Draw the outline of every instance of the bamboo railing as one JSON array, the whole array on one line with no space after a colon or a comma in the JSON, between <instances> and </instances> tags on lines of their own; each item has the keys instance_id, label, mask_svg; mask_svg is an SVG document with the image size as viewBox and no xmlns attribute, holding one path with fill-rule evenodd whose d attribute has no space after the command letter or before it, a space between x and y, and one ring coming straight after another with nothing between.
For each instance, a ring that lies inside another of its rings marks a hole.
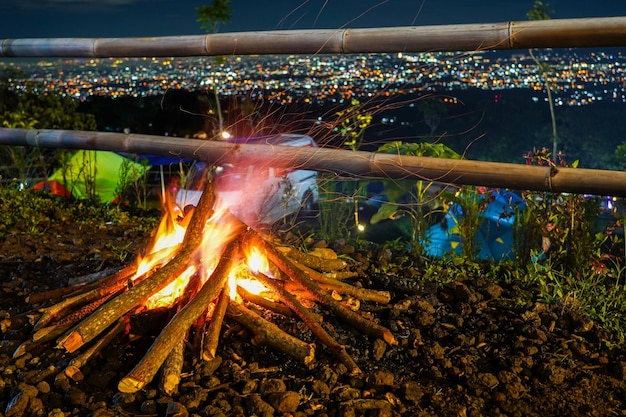
<instances>
[{"instance_id":1,"label":"bamboo railing","mask_svg":"<svg viewBox=\"0 0 626 417\"><path fill-rule=\"evenodd\" d=\"M625 46L626 42L626 17L548 20L542 21L515 21L500 23L357 29L336 29L226 33L192 36L123 38L72 38L8 39L0 40L0 57L136 57L270 54L305 54L449 51L465 51L506 49ZM253 158L277 166L295 167L353 175L386 178L416 178L449 183L556 192L565 192L626 197L626 172L617 171L544 167L502 163L406 156L316 148L273 147L262 145L244 145L144 135L55 130L32 130L0 128L0 145L36 146L104 150L177 156L215 162L228 158L232 162Z\"/></svg>"},{"instance_id":2,"label":"bamboo railing","mask_svg":"<svg viewBox=\"0 0 626 417\"><path fill-rule=\"evenodd\" d=\"M411 178L455 184L477 185L525 190L620 196L626 198L626 172L618 171L564 168L492 162L422 157L321 148L242 144L135 134L61 130L37 130L2 128L0 132L0 144L16 146L37 146L75 149L104 150L142 154L146 153L195 159L218 163L226 161L233 164L242 163L270 164L275 167L301 168L362 177L403 179Z\"/></svg>"},{"instance_id":3,"label":"bamboo railing","mask_svg":"<svg viewBox=\"0 0 626 417\"><path fill-rule=\"evenodd\" d=\"M625 46L626 42L626 17L607 17L601 18L561 19L534 21L514 21L498 23L446 25L376 28L357 28L224 33L182 36L118 38L70 38L6 39L0 40L0 57L140 57L183 56L302 54L335 54L399 52L502 50L551 47L556 48Z\"/></svg>"}]
</instances>

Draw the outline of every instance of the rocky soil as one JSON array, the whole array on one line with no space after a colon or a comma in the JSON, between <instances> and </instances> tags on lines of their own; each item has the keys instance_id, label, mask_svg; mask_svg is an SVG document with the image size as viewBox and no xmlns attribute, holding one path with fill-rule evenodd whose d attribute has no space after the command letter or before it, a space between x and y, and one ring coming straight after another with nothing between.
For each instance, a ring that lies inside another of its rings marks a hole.
<instances>
[{"instance_id":1,"label":"rocky soil","mask_svg":"<svg viewBox=\"0 0 626 417\"><path fill-rule=\"evenodd\" d=\"M350 251L354 269L362 271L357 281L365 287L392 290L392 302L386 306L363 302L360 309L393 331L399 346L390 346L354 331L318 306L313 308L324 317L324 328L345 346L364 372L353 376L323 347L318 345L315 365L310 369L266 347L252 345L248 333L227 320L217 361L200 362L188 354L178 394L165 396L154 383L135 395L117 392L117 383L144 353L150 337L130 340L125 336L109 345L105 351L82 368L84 379L75 382L60 372L67 358L51 345L41 347L13 360L14 348L30 337L31 326L22 314L33 308L24 301L27 295L66 285L69 278L124 265L123 251L129 252L126 263L145 247L148 236L117 225L52 224L44 234L31 235L15 229L0 242L0 313L3 319L0 346L0 416L299 416L609 416L626 415L626 351L609 343L611 335L581 314L573 298L552 306L535 302L532 291L513 285L498 285L476 275L444 285L433 284L424 276L421 262L405 262L395 252L374 247L352 253L350 246L337 249ZM304 340L315 341L309 330L296 320L273 315L275 323Z\"/></svg>"}]
</instances>

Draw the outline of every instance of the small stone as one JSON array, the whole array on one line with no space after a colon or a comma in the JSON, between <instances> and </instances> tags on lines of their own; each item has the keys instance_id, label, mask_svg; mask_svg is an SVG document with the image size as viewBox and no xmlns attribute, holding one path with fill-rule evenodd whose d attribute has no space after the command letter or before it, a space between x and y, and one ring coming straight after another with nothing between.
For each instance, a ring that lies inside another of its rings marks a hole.
<instances>
[{"instance_id":1,"label":"small stone","mask_svg":"<svg viewBox=\"0 0 626 417\"><path fill-rule=\"evenodd\" d=\"M90 415L89 413L89 417L117 417L118 413L112 410L105 408L100 408L96 410L94 410Z\"/></svg>"},{"instance_id":2,"label":"small stone","mask_svg":"<svg viewBox=\"0 0 626 417\"><path fill-rule=\"evenodd\" d=\"M134 393L126 393L118 392L113 396L112 400L112 404L116 405L121 406L128 404L132 404L136 399L136 397Z\"/></svg>"},{"instance_id":3,"label":"small stone","mask_svg":"<svg viewBox=\"0 0 626 417\"><path fill-rule=\"evenodd\" d=\"M19 390L11 399L7 405L5 409L5 417L21 417L24 413L29 402L30 398L26 392Z\"/></svg>"},{"instance_id":4,"label":"small stone","mask_svg":"<svg viewBox=\"0 0 626 417\"><path fill-rule=\"evenodd\" d=\"M141 403L140 407L140 411L145 414L157 414L158 407L156 401L155 401L151 399L150 400L146 400Z\"/></svg>"},{"instance_id":5,"label":"small stone","mask_svg":"<svg viewBox=\"0 0 626 417\"><path fill-rule=\"evenodd\" d=\"M253 394L246 397L245 401L246 405L246 409L249 415L269 413L267 414L272 415L276 410L268 403L263 400L259 394Z\"/></svg>"},{"instance_id":6,"label":"small stone","mask_svg":"<svg viewBox=\"0 0 626 417\"><path fill-rule=\"evenodd\" d=\"M454 293L456 297L457 301L465 302L471 304L475 303L480 300L481 297L475 291L465 284L461 282L456 282L454 285Z\"/></svg>"},{"instance_id":7,"label":"small stone","mask_svg":"<svg viewBox=\"0 0 626 417\"><path fill-rule=\"evenodd\" d=\"M51 388L50 387L49 383L45 381L40 381L36 386L37 390L43 394L45 394L49 393Z\"/></svg>"},{"instance_id":8,"label":"small stone","mask_svg":"<svg viewBox=\"0 0 626 417\"><path fill-rule=\"evenodd\" d=\"M270 405L274 407L275 411L279 413L294 413L298 407L300 401L300 397L297 392L289 391L279 392L272 393L268 396L267 400Z\"/></svg>"},{"instance_id":9,"label":"small stone","mask_svg":"<svg viewBox=\"0 0 626 417\"><path fill-rule=\"evenodd\" d=\"M370 386L390 386L394 384L394 374L391 372L378 370L373 373L367 377L367 381Z\"/></svg>"},{"instance_id":10,"label":"small stone","mask_svg":"<svg viewBox=\"0 0 626 417\"><path fill-rule=\"evenodd\" d=\"M21 369L25 368L26 364L26 363L30 361L32 357L32 355L33 354L27 353L17 358L14 362L14 364L17 369Z\"/></svg>"},{"instance_id":11,"label":"small stone","mask_svg":"<svg viewBox=\"0 0 626 417\"><path fill-rule=\"evenodd\" d=\"M65 394L65 398L70 404L75 405L81 405L85 404L87 397L84 391L81 390L76 387L70 387Z\"/></svg>"},{"instance_id":12,"label":"small stone","mask_svg":"<svg viewBox=\"0 0 626 417\"><path fill-rule=\"evenodd\" d=\"M333 386L337 383L338 377L337 373L329 366L325 364L320 370L318 374L318 376L319 380L325 383L329 386L331 387Z\"/></svg>"},{"instance_id":13,"label":"small stone","mask_svg":"<svg viewBox=\"0 0 626 417\"><path fill-rule=\"evenodd\" d=\"M60 391L65 391L70 387L70 383L67 377L64 373L60 373L55 377L54 386Z\"/></svg>"},{"instance_id":14,"label":"small stone","mask_svg":"<svg viewBox=\"0 0 626 417\"><path fill-rule=\"evenodd\" d=\"M246 395L255 392L259 384L257 380L251 379L246 381L245 381L240 391L242 395Z\"/></svg>"},{"instance_id":15,"label":"small stone","mask_svg":"<svg viewBox=\"0 0 626 417\"><path fill-rule=\"evenodd\" d=\"M275 378L265 379L260 382L259 386L259 390L260 394L265 395L276 392L282 392L286 391L286 386L283 380Z\"/></svg>"},{"instance_id":16,"label":"small stone","mask_svg":"<svg viewBox=\"0 0 626 417\"><path fill-rule=\"evenodd\" d=\"M226 417L226 414L219 408L215 406L211 405L210 405L201 410L200 412L200 416L203 417Z\"/></svg>"},{"instance_id":17,"label":"small stone","mask_svg":"<svg viewBox=\"0 0 626 417\"><path fill-rule=\"evenodd\" d=\"M29 398L33 398L37 397L38 393L38 389L34 386L24 383L18 383L18 388L28 394Z\"/></svg>"},{"instance_id":18,"label":"small stone","mask_svg":"<svg viewBox=\"0 0 626 417\"><path fill-rule=\"evenodd\" d=\"M499 382L496 376L490 373L480 373L477 375L478 383L479 383L485 387L490 388L497 386Z\"/></svg>"},{"instance_id":19,"label":"small stone","mask_svg":"<svg viewBox=\"0 0 626 417\"><path fill-rule=\"evenodd\" d=\"M165 416L168 417L186 417L190 416L188 411L184 405L178 402L170 402L167 404Z\"/></svg>"},{"instance_id":20,"label":"small stone","mask_svg":"<svg viewBox=\"0 0 626 417\"><path fill-rule=\"evenodd\" d=\"M38 398L31 398L31 399L28 405L28 411L29 415L34 416L43 416L45 413L44 405L42 400Z\"/></svg>"},{"instance_id":21,"label":"small stone","mask_svg":"<svg viewBox=\"0 0 626 417\"><path fill-rule=\"evenodd\" d=\"M330 393L330 389L328 385L324 382L319 380L314 380L312 383L311 387L311 391L319 398L320 398L324 399L329 397Z\"/></svg>"},{"instance_id":22,"label":"small stone","mask_svg":"<svg viewBox=\"0 0 626 417\"><path fill-rule=\"evenodd\" d=\"M58 408L54 408L48 413L47 417L65 417L65 413L60 409Z\"/></svg>"},{"instance_id":23,"label":"small stone","mask_svg":"<svg viewBox=\"0 0 626 417\"><path fill-rule=\"evenodd\" d=\"M414 381L409 381L403 385L402 390L405 401L411 402L418 405L424 395L424 393L420 384Z\"/></svg>"},{"instance_id":24,"label":"small stone","mask_svg":"<svg viewBox=\"0 0 626 417\"><path fill-rule=\"evenodd\" d=\"M487 299L493 299L500 298L503 292L503 288L500 286L496 284L488 284L483 290L484 294L485 294Z\"/></svg>"},{"instance_id":25,"label":"small stone","mask_svg":"<svg viewBox=\"0 0 626 417\"><path fill-rule=\"evenodd\" d=\"M387 344L381 339L378 338L374 340L372 350L372 354L373 358L377 361L380 361L383 357L385 353L387 348Z\"/></svg>"},{"instance_id":26,"label":"small stone","mask_svg":"<svg viewBox=\"0 0 626 417\"><path fill-rule=\"evenodd\" d=\"M332 395L336 400L340 401L344 401L358 399L362 396L360 390L346 385L342 385L333 390Z\"/></svg>"}]
</instances>

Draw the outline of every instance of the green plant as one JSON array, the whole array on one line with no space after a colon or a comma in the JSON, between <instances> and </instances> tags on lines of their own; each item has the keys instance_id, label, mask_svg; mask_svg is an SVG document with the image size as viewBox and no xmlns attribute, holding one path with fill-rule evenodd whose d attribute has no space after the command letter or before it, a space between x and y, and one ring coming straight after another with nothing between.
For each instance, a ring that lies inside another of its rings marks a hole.
<instances>
[{"instance_id":1,"label":"green plant","mask_svg":"<svg viewBox=\"0 0 626 417\"><path fill-rule=\"evenodd\" d=\"M355 151L360 149L364 136L366 130L370 125L373 119L371 113L364 111L359 100L355 99L352 99L349 107L336 113L340 121L334 130L340 134L344 139L344 145Z\"/></svg>"},{"instance_id":2,"label":"green plant","mask_svg":"<svg viewBox=\"0 0 626 417\"><path fill-rule=\"evenodd\" d=\"M149 168L147 159L144 158L137 162L141 164L140 168L128 158L124 160L120 167L120 180L117 185L115 190L116 194L121 196L129 192L130 196L129 201L133 205L147 210L147 188L146 175L145 175Z\"/></svg>"},{"instance_id":3,"label":"green plant","mask_svg":"<svg viewBox=\"0 0 626 417\"><path fill-rule=\"evenodd\" d=\"M475 259L480 250L476 237L483 221L483 217L481 215L489 201L491 191L480 187L463 187L460 191L453 195L449 195L449 200L457 205L452 209L448 211L457 223L451 228L450 233L455 233L459 235L461 242L461 250L462 256L471 259Z\"/></svg>"},{"instance_id":4,"label":"green plant","mask_svg":"<svg viewBox=\"0 0 626 417\"><path fill-rule=\"evenodd\" d=\"M439 191L440 187L435 182L423 180L384 180L383 185L388 202L382 204L378 211L372 217L370 221L374 224L386 219L392 219L402 215L408 215L411 220L410 225L409 238L414 254L421 254L426 240L425 232L430 224L429 217L440 211L439 207L444 205L440 198L442 195ZM380 146L377 152L413 156L423 156L454 159L459 159L460 155L444 144L423 142L419 143L406 143L395 141Z\"/></svg>"},{"instance_id":5,"label":"green plant","mask_svg":"<svg viewBox=\"0 0 626 417\"><path fill-rule=\"evenodd\" d=\"M323 174L318 177L318 187L320 196L319 205L319 219L320 235L330 241L336 240L342 238L347 240L351 238L355 231L355 226L358 226L358 199L364 195L364 187L357 181L342 181L332 174Z\"/></svg>"},{"instance_id":6,"label":"green plant","mask_svg":"<svg viewBox=\"0 0 626 417\"><path fill-rule=\"evenodd\" d=\"M115 258L122 262L126 260L127 256L130 254L129 249L133 242L129 242L123 245L116 245L109 243L105 245L106 248L110 250L113 254Z\"/></svg>"}]
</instances>

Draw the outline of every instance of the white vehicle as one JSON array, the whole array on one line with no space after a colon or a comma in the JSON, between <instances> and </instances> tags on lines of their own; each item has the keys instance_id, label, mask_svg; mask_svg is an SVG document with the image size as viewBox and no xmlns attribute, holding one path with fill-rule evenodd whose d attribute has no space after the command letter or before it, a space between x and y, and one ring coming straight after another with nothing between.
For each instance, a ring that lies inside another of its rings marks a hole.
<instances>
[{"instance_id":1,"label":"white vehicle","mask_svg":"<svg viewBox=\"0 0 626 417\"><path fill-rule=\"evenodd\" d=\"M225 164L216 168L215 182L216 196L224 204L242 221L252 227L272 224L288 215L295 213L302 209L310 210L312 205L318 202L317 171L277 168L271 167L264 163L257 163L251 161L241 166ZM176 204L182 208L188 205L197 205L202 191L192 185L202 183L196 179L206 175L207 165L203 163L195 163L189 175L188 188L180 188L176 195ZM258 138L247 138L243 140L232 140L239 143L287 146L318 147L310 136L295 134L279 134L273 136Z\"/></svg>"}]
</instances>

